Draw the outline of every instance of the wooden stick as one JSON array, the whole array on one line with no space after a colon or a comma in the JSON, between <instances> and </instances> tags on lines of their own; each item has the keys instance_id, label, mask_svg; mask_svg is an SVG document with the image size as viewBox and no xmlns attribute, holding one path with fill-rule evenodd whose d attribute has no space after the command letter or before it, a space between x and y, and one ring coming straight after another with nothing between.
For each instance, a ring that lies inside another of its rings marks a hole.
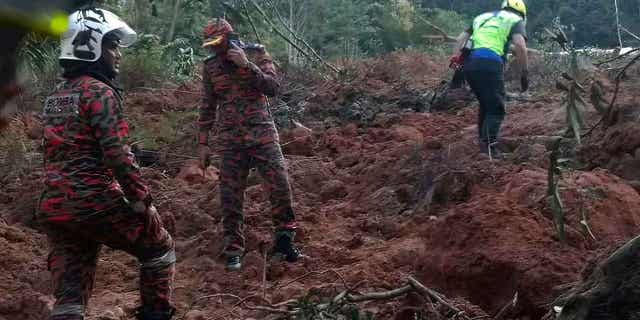
<instances>
[{"instance_id":1,"label":"wooden stick","mask_svg":"<svg viewBox=\"0 0 640 320\"><path fill-rule=\"evenodd\" d=\"M640 59L640 55L634 57L618 74L616 77L616 84L615 88L614 95L607 110L608 111L606 115L607 121L608 122L612 121L613 120L609 118L613 116L613 111L614 105L618 96L620 84L622 77L628 68L634 64Z\"/></svg>"},{"instance_id":2,"label":"wooden stick","mask_svg":"<svg viewBox=\"0 0 640 320\"><path fill-rule=\"evenodd\" d=\"M439 27L434 24L423 17L419 15L416 16L420 19L420 20L428 25L442 35L442 38L450 42L455 42L458 40L455 38L450 36L443 30Z\"/></svg>"},{"instance_id":3,"label":"wooden stick","mask_svg":"<svg viewBox=\"0 0 640 320\"><path fill-rule=\"evenodd\" d=\"M457 308L449 304L448 302L444 300L441 294L425 286L413 277L411 275L408 279L411 286L417 291L425 295L434 299L444 306L451 310L457 315L464 315L464 312ZM466 316L463 317L467 318Z\"/></svg>"},{"instance_id":4,"label":"wooden stick","mask_svg":"<svg viewBox=\"0 0 640 320\"><path fill-rule=\"evenodd\" d=\"M640 37L639 37L624 27L625 26L620 25L619 27L620 29L628 34L637 40L640 40Z\"/></svg>"},{"instance_id":5,"label":"wooden stick","mask_svg":"<svg viewBox=\"0 0 640 320\"><path fill-rule=\"evenodd\" d=\"M635 48L623 54L617 56L613 58L599 62L595 64L594 65L598 67L604 64L609 63L614 61L625 57L640 50L640 48Z\"/></svg>"},{"instance_id":6,"label":"wooden stick","mask_svg":"<svg viewBox=\"0 0 640 320\"><path fill-rule=\"evenodd\" d=\"M373 300L385 300L395 298L399 296L403 295L413 290L412 285L407 285L400 288L388 291L382 292L376 292L368 293L360 295L353 295L347 294L347 300L351 302L359 302Z\"/></svg>"}]
</instances>

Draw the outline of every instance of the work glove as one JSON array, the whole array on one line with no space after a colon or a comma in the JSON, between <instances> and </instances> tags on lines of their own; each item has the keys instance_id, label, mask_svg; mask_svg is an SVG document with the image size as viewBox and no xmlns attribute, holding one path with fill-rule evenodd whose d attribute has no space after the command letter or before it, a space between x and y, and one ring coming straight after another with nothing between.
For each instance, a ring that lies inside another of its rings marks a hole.
<instances>
[{"instance_id":1,"label":"work glove","mask_svg":"<svg viewBox=\"0 0 640 320\"><path fill-rule=\"evenodd\" d=\"M208 145L200 144L198 148L199 161L199 165L203 170L207 168L210 164L210 154L211 150L209 146Z\"/></svg>"},{"instance_id":2,"label":"work glove","mask_svg":"<svg viewBox=\"0 0 640 320\"><path fill-rule=\"evenodd\" d=\"M526 70L524 70L521 75L521 80L520 78L521 86L521 90L522 92L526 92L528 90L529 86L528 71Z\"/></svg>"}]
</instances>

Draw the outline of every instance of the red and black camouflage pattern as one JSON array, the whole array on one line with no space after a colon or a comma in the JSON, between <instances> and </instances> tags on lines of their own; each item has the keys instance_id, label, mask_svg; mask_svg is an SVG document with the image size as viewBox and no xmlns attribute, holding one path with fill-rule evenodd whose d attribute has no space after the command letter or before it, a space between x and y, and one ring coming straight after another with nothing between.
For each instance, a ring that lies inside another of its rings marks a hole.
<instances>
[{"instance_id":1,"label":"red and black camouflage pattern","mask_svg":"<svg viewBox=\"0 0 640 320\"><path fill-rule=\"evenodd\" d=\"M131 202L146 200L149 196L149 190L141 180L140 171L126 145L129 128L123 117L119 95L113 88L87 75L61 83L58 87L45 101L43 115L45 120L44 132L45 187L41 203L41 218L57 222L86 219L116 206L124 196Z\"/></svg>"},{"instance_id":2,"label":"red and black camouflage pattern","mask_svg":"<svg viewBox=\"0 0 640 320\"><path fill-rule=\"evenodd\" d=\"M143 214L134 212L122 199L120 206L110 210L100 217L96 217L80 222L49 223L45 225L51 250L48 259L48 267L51 273L56 302L50 320L85 319L76 311L83 311L88 304L95 280L97 261L101 247L105 245L114 249L122 250L138 258L143 264L140 270L140 297L142 305L153 310L165 311L171 309L172 284L175 271L174 263L166 263L155 266L145 266L144 263L171 254L175 262L174 242L163 227L158 214Z\"/></svg>"},{"instance_id":3,"label":"red and black camouflage pattern","mask_svg":"<svg viewBox=\"0 0 640 320\"><path fill-rule=\"evenodd\" d=\"M224 217L223 221L225 250L226 255L241 255L245 249L243 206L245 189L247 177L251 168L255 167L263 178L265 191L270 196L271 210L271 217L276 230L276 235L284 234L293 238L293 232L296 228L294 212L292 208L291 190L280 145L276 141L248 148L228 149L222 151L222 161L220 173L220 189L221 201Z\"/></svg>"},{"instance_id":4,"label":"red and black camouflage pattern","mask_svg":"<svg viewBox=\"0 0 640 320\"><path fill-rule=\"evenodd\" d=\"M136 201L150 202L149 190L140 177L140 171L126 143L128 136L128 126L122 115L122 102L118 92L105 83L87 75L63 81L45 101L43 114L44 124L44 161L45 169L44 188L36 218L48 235L51 251L47 263L52 274L56 302L50 319L82 319L94 282L97 258L102 245L125 251L137 257L141 263L140 289L142 305L149 309L163 311L171 308L170 302L175 261L174 242L163 226L157 212L138 213L132 210L129 204Z\"/></svg>"},{"instance_id":5,"label":"red and black camouflage pattern","mask_svg":"<svg viewBox=\"0 0 640 320\"><path fill-rule=\"evenodd\" d=\"M242 254L244 250L243 223L243 213L242 209L248 172L253 167L257 167L264 180L265 189L269 192L272 209L271 213L276 229L276 234L285 234L292 237L295 229L295 216L293 211L290 186L276 128L268 107L267 96L274 96L279 91L279 84L271 58L261 45L251 45L244 48L250 63L248 68L238 68L223 55L211 58L205 61L203 71L203 82L205 93L205 100L200 110L199 127L201 135L209 132L217 120L218 139L222 158L220 186L221 204L224 218L225 252L228 255Z\"/></svg>"}]
</instances>

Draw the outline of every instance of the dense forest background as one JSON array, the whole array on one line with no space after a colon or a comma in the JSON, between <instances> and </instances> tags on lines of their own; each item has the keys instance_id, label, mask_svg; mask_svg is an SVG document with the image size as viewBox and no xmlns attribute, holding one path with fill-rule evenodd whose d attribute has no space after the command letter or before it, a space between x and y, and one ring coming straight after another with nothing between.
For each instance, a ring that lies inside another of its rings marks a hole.
<instances>
[{"instance_id":1,"label":"dense forest background","mask_svg":"<svg viewBox=\"0 0 640 320\"><path fill-rule=\"evenodd\" d=\"M578 46L589 46L610 47L618 45L616 29L615 9L614 0L566 0L562 1L542 0L531 0L527 2L529 11L528 22L528 29L531 34L541 33L543 27L556 17L560 17L563 24L575 26L574 39ZM485 11L493 10L499 1L491 0L471 0L467 1L453 0L423 0L418 2L424 7L434 7L458 12L466 16L471 16ZM618 0L620 24L634 33L640 29L640 0ZM635 40L632 36L623 34L623 39L631 43Z\"/></svg>"},{"instance_id":2,"label":"dense forest background","mask_svg":"<svg viewBox=\"0 0 640 320\"><path fill-rule=\"evenodd\" d=\"M474 16L498 8L502 0L252 0L96 0L100 5L120 14L140 35L140 40L133 48L125 50L123 69L123 85L127 88L156 84L170 80L176 82L193 78L197 73L197 64L209 54L201 49L201 29L211 17L225 17L232 22L245 41L263 43L280 65L327 68L325 61L333 64L338 60L371 57L402 49L420 50L436 55L446 55L450 53L451 44L444 41L442 35L456 36L469 25ZM544 49L548 44L542 41L543 29L557 18L578 47L618 47L614 0L569 0L565 1L531 0L529 4L528 27L530 46ZM35 80L34 87L50 88L55 79L57 64L57 43L53 41L43 44L41 39L30 39L21 54L27 70ZM618 0L621 25L633 33L640 32L640 0ZM632 46L640 43L632 35L622 32L623 46Z\"/></svg>"}]
</instances>

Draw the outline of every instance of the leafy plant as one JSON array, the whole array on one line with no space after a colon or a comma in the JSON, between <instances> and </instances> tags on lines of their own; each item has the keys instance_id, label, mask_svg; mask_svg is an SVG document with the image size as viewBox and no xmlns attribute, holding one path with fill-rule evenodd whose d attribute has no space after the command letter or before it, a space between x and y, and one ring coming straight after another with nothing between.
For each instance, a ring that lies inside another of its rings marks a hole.
<instances>
[{"instance_id":1,"label":"leafy plant","mask_svg":"<svg viewBox=\"0 0 640 320\"><path fill-rule=\"evenodd\" d=\"M558 158L561 138L558 138L552 142L548 172L548 183L546 200L547 206L552 210L554 228L559 239L563 244L566 240L564 227L565 223L565 216L563 204L559 192L559 182L561 178L561 169L559 166L559 160Z\"/></svg>"},{"instance_id":2,"label":"leafy plant","mask_svg":"<svg viewBox=\"0 0 640 320\"><path fill-rule=\"evenodd\" d=\"M566 135L572 135L580 145L581 141L581 131L584 124L584 114L586 103L583 96L587 92L580 81L585 80L587 77L579 66L579 55L573 43L568 38L564 30L566 28L561 25L559 19L555 19L553 25L553 29L545 29L550 39L558 43L563 50L569 55L570 61L569 70L561 74L561 79L556 80L556 88L566 93L561 106L565 109L567 128Z\"/></svg>"},{"instance_id":3,"label":"leafy plant","mask_svg":"<svg viewBox=\"0 0 640 320\"><path fill-rule=\"evenodd\" d=\"M39 35L31 34L25 38L22 46L18 52L18 62L21 77L25 78L31 93L35 96L43 95L50 91L56 83L59 71L58 62L58 45L55 41Z\"/></svg>"}]
</instances>

